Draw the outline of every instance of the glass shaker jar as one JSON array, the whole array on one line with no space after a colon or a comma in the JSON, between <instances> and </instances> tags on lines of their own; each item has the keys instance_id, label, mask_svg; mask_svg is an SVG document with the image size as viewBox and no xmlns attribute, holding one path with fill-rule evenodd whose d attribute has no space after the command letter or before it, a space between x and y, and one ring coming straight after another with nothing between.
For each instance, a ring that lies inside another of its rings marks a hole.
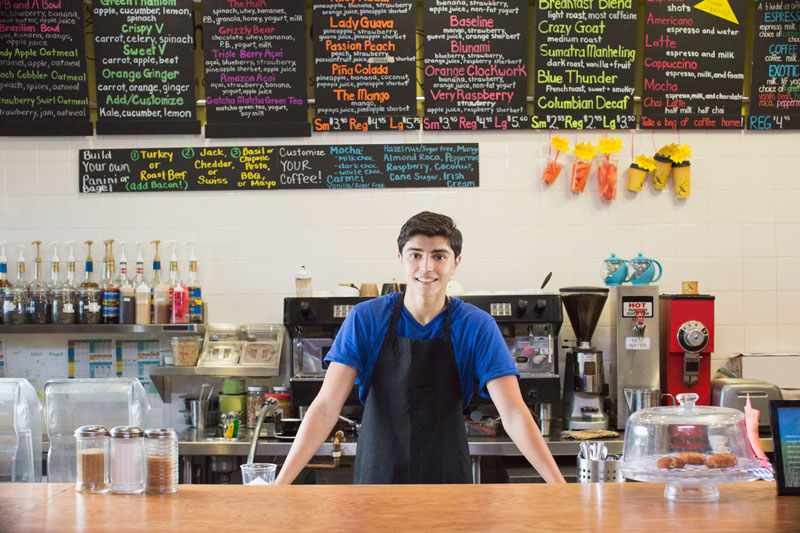
<instances>
[{"instance_id":1,"label":"glass shaker jar","mask_svg":"<svg viewBox=\"0 0 800 533\"><path fill-rule=\"evenodd\" d=\"M144 446L143 440L144 433L141 428L134 426L118 426L111 429L110 433L111 451L111 491L115 493L138 493L144 490L144 470L143 466Z\"/></svg>"},{"instance_id":2,"label":"glass shaker jar","mask_svg":"<svg viewBox=\"0 0 800 533\"><path fill-rule=\"evenodd\" d=\"M103 493L108 492L111 486L110 480L109 457L109 432L105 427L92 425L79 427L74 433L76 441L77 473L76 488L77 492L92 493Z\"/></svg>"},{"instance_id":3,"label":"glass shaker jar","mask_svg":"<svg viewBox=\"0 0 800 533\"><path fill-rule=\"evenodd\" d=\"M178 440L176 430L169 428L161 428L159 429L149 429L145 431L146 481L146 492L157 494L175 493L178 489Z\"/></svg>"},{"instance_id":4,"label":"glass shaker jar","mask_svg":"<svg viewBox=\"0 0 800 533\"><path fill-rule=\"evenodd\" d=\"M262 386L249 386L247 389L247 419L246 424L248 428L255 428L258 415L266 400L265 394L268 392L268 387Z\"/></svg>"}]
</instances>

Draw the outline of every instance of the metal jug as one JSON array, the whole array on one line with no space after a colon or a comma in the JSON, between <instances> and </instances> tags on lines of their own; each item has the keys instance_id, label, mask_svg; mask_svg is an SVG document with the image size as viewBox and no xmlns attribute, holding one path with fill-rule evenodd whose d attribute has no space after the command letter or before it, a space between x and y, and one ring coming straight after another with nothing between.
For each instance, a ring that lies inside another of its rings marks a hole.
<instances>
[{"instance_id":1,"label":"metal jug","mask_svg":"<svg viewBox=\"0 0 800 533\"><path fill-rule=\"evenodd\" d=\"M640 389L625 388L623 391L627 407L630 415L641 409L659 406L662 396L670 397L673 405L676 405L675 399L673 395L668 393L662 394L659 389L650 389L646 388Z\"/></svg>"}]
</instances>

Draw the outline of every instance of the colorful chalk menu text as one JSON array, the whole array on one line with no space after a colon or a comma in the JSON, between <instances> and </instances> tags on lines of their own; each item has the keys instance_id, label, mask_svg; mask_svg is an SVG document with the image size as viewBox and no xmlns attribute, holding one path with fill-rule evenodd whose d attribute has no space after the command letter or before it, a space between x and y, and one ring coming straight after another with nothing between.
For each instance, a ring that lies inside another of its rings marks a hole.
<instances>
[{"instance_id":1,"label":"colorful chalk menu text","mask_svg":"<svg viewBox=\"0 0 800 533\"><path fill-rule=\"evenodd\" d=\"M425 0L424 88L426 117L423 123L426 129L444 129L438 117L456 117L455 121L444 119L447 124L455 123L459 129L478 129L476 116L525 116L527 103L527 25L528 8L526 0Z\"/></svg>"},{"instance_id":2,"label":"colorful chalk menu text","mask_svg":"<svg viewBox=\"0 0 800 533\"><path fill-rule=\"evenodd\" d=\"M92 135L93 130L90 122L84 29L83 3L79 0L1 0L0 5L0 135L14 136L27 135Z\"/></svg>"},{"instance_id":3,"label":"colorful chalk menu text","mask_svg":"<svg viewBox=\"0 0 800 533\"><path fill-rule=\"evenodd\" d=\"M304 4L295 0L204 0L202 4L204 48L206 107L206 137L227 137L310 136L307 113L305 54L306 50L304 14Z\"/></svg>"},{"instance_id":4,"label":"colorful chalk menu text","mask_svg":"<svg viewBox=\"0 0 800 533\"><path fill-rule=\"evenodd\" d=\"M632 0L537 0L536 23L534 110L536 121L544 121L549 129L624 129L637 127L633 112L634 84L634 62L636 51L636 4Z\"/></svg>"},{"instance_id":5,"label":"colorful chalk menu text","mask_svg":"<svg viewBox=\"0 0 800 533\"><path fill-rule=\"evenodd\" d=\"M743 126L742 109L747 1L739 0L692 0L646 0L645 19L641 128L653 128L684 129L688 128L737 129Z\"/></svg>"},{"instance_id":6,"label":"colorful chalk menu text","mask_svg":"<svg viewBox=\"0 0 800 533\"><path fill-rule=\"evenodd\" d=\"M784 129L800 129L800 27L800 0L756 0L755 5L754 36L749 115L747 119L747 128L759 130Z\"/></svg>"},{"instance_id":7,"label":"colorful chalk menu text","mask_svg":"<svg viewBox=\"0 0 800 533\"><path fill-rule=\"evenodd\" d=\"M93 0L98 111L97 134L196 134L200 132L200 123L196 119L196 106L194 86L193 49L194 45L192 0Z\"/></svg>"},{"instance_id":8,"label":"colorful chalk menu text","mask_svg":"<svg viewBox=\"0 0 800 533\"><path fill-rule=\"evenodd\" d=\"M137 192L142 191L330 189L461 187L477 187L479 183L479 144L371 144L365 145L256 146L114 149L106 150L79 150L79 193Z\"/></svg>"},{"instance_id":9,"label":"colorful chalk menu text","mask_svg":"<svg viewBox=\"0 0 800 533\"><path fill-rule=\"evenodd\" d=\"M416 5L415 0L313 0L314 89L316 118L313 123L315 131L361 130L368 129L408 129L418 124L416 117L415 53ZM385 117L381 120L366 121L364 117Z\"/></svg>"}]
</instances>

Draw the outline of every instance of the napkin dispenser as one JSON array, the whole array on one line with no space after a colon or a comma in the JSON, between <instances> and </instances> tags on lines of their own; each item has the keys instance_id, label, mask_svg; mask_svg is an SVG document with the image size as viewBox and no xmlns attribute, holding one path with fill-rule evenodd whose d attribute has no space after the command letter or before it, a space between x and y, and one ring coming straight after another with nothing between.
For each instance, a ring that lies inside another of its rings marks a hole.
<instances>
[{"instance_id":1,"label":"napkin dispenser","mask_svg":"<svg viewBox=\"0 0 800 533\"><path fill-rule=\"evenodd\" d=\"M778 386L760 380L741 378L726 378L714 378L711 383L711 405L733 408L744 412L745 405L749 394L752 408L759 410L759 428L770 429L770 419L769 400L782 400L782 393Z\"/></svg>"}]
</instances>

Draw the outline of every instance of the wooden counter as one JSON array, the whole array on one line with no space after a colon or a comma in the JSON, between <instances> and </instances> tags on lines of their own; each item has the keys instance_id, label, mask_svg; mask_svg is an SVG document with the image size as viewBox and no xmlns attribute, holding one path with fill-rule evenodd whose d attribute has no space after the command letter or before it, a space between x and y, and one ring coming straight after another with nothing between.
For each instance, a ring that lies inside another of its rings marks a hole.
<instances>
[{"instance_id":1,"label":"wooden counter","mask_svg":"<svg viewBox=\"0 0 800 533\"><path fill-rule=\"evenodd\" d=\"M800 522L800 497L777 496L774 483L760 482L720 485L720 500L715 503L677 503L663 499L663 485L642 483L545 485L537 484L414 486L262 486L180 485L178 493L170 495L88 495L76 493L72 484L0 484L0 530L6 532L29 531L217 531L279 530L284 531L346 531L365 532L389 530L424 531L556 531L560 533L571 531L700 531L797 532Z\"/></svg>"}]
</instances>

